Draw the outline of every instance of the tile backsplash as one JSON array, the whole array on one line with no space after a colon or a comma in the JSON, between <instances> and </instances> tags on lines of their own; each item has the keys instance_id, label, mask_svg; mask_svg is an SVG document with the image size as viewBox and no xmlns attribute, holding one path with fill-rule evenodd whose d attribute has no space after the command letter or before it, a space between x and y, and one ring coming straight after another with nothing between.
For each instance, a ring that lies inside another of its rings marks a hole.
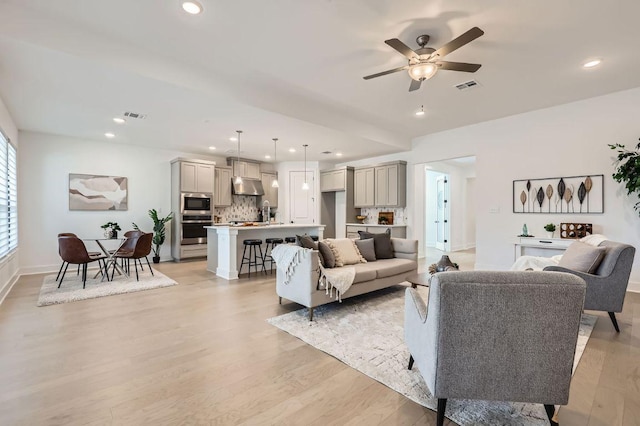
<instances>
[{"instance_id":1,"label":"tile backsplash","mask_svg":"<svg viewBox=\"0 0 640 426\"><path fill-rule=\"evenodd\" d=\"M220 216L220 221L224 223L232 221L256 221L258 217L257 197L253 196L239 195L233 195L232 205L228 207L218 207L214 209L214 213L216 216Z\"/></svg>"},{"instance_id":2,"label":"tile backsplash","mask_svg":"<svg viewBox=\"0 0 640 426\"><path fill-rule=\"evenodd\" d=\"M361 215L366 216L365 224L378 224L378 213L383 212L394 212L394 225L406 225L405 208L361 208Z\"/></svg>"}]
</instances>

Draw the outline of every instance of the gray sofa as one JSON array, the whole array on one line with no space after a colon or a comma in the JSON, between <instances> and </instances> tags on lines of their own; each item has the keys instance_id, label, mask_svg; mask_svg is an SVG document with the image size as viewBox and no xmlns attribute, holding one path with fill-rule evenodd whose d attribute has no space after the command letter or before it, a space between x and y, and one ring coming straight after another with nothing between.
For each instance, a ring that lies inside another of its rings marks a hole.
<instances>
[{"instance_id":1,"label":"gray sofa","mask_svg":"<svg viewBox=\"0 0 640 426\"><path fill-rule=\"evenodd\" d=\"M346 266L355 268L356 273L352 287L342 296L343 299L392 286L405 281L408 276L417 273L418 241L414 240L395 238L391 238L394 251L394 259L382 259L371 262ZM309 309L309 319L313 320L313 308L335 301L335 297L330 297L326 293L324 288L320 288L318 284L319 272L319 259L318 252L314 250L311 255L304 258L302 262L297 265L293 274L285 285L285 277L281 270L277 270L276 289L281 304L283 298L301 304Z\"/></svg>"}]
</instances>

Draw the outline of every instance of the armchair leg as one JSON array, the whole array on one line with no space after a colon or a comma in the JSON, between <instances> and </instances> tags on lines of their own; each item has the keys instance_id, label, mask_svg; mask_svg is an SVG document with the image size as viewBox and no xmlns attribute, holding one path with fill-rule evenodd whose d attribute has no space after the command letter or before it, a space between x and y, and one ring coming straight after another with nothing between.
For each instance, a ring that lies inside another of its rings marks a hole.
<instances>
[{"instance_id":1,"label":"armchair leg","mask_svg":"<svg viewBox=\"0 0 640 426\"><path fill-rule=\"evenodd\" d=\"M614 312L608 312L610 318L617 333L618 332L619 334L620 330Z\"/></svg>"},{"instance_id":2,"label":"armchair leg","mask_svg":"<svg viewBox=\"0 0 640 426\"><path fill-rule=\"evenodd\" d=\"M309 321L312 321L313 319L313 312L314 308L312 307L308 308L309 310Z\"/></svg>"},{"instance_id":3,"label":"armchair leg","mask_svg":"<svg viewBox=\"0 0 640 426\"><path fill-rule=\"evenodd\" d=\"M282 297L279 297L279 304L282 305Z\"/></svg>"},{"instance_id":4,"label":"armchair leg","mask_svg":"<svg viewBox=\"0 0 640 426\"><path fill-rule=\"evenodd\" d=\"M553 420L553 417L555 413L555 406L553 405L548 404L544 404L545 410L548 418L550 422L551 426L558 426L558 423Z\"/></svg>"},{"instance_id":5,"label":"armchair leg","mask_svg":"<svg viewBox=\"0 0 640 426\"><path fill-rule=\"evenodd\" d=\"M414 363L414 359L412 355L410 355L409 363L408 366L408 370L412 370L413 365Z\"/></svg>"},{"instance_id":6,"label":"armchair leg","mask_svg":"<svg viewBox=\"0 0 640 426\"><path fill-rule=\"evenodd\" d=\"M444 426L445 412L447 399L445 398L438 398L437 413L437 426Z\"/></svg>"}]
</instances>

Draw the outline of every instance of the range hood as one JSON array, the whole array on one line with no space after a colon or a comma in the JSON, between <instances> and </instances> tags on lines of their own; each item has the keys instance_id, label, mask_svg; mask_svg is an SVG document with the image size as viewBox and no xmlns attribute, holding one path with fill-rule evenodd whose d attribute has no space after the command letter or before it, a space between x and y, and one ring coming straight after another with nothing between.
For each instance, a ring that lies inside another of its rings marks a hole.
<instances>
[{"instance_id":1,"label":"range hood","mask_svg":"<svg viewBox=\"0 0 640 426\"><path fill-rule=\"evenodd\" d=\"M242 183L236 183L236 177L233 177L232 180L233 194L238 195L242 195L259 196L265 194L263 186L262 181L258 179L246 178L242 178Z\"/></svg>"}]
</instances>

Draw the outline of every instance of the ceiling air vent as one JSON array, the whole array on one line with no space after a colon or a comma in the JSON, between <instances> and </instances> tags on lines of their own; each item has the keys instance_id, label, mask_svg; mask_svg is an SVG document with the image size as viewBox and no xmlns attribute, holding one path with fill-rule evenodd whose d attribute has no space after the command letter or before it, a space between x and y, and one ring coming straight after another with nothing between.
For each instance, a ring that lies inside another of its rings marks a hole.
<instances>
[{"instance_id":1,"label":"ceiling air vent","mask_svg":"<svg viewBox=\"0 0 640 426\"><path fill-rule=\"evenodd\" d=\"M479 87L480 85L478 81L474 80L471 80L466 82L455 85L454 87L461 91L467 90L475 87Z\"/></svg>"},{"instance_id":2,"label":"ceiling air vent","mask_svg":"<svg viewBox=\"0 0 640 426\"><path fill-rule=\"evenodd\" d=\"M134 119L145 119L147 115L138 113L130 112L126 112L125 111L124 116L127 117Z\"/></svg>"}]
</instances>

